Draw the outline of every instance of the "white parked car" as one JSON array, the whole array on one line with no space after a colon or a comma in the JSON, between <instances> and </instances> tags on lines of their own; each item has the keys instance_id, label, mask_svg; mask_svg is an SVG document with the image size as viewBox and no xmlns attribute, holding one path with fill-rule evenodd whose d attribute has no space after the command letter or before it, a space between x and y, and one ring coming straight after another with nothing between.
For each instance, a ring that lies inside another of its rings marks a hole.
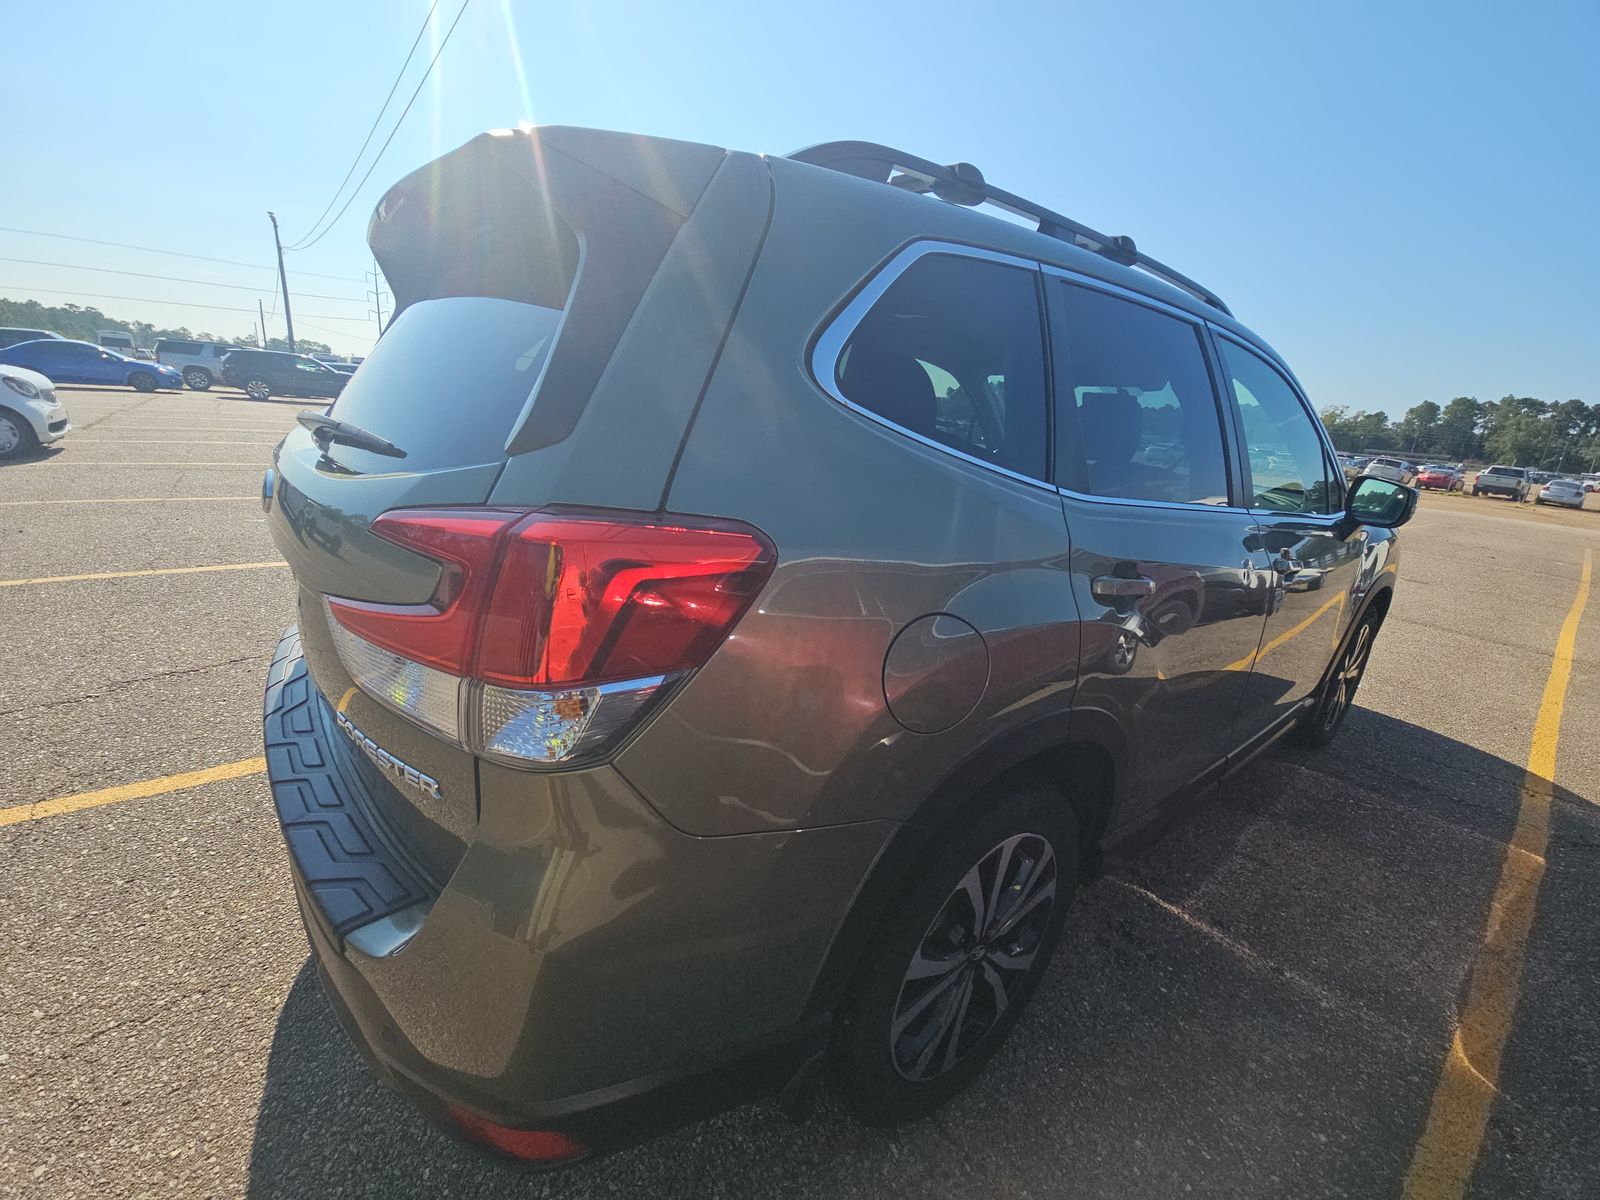
<instances>
[{"instance_id":1,"label":"white parked car","mask_svg":"<svg viewBox=\"0 0 1600 1200\"><path fill-rule=\"evenodd\" d=\"M176 369L181 373L184 385L192 390L207 390L222 379L221 358L238 347L226 343L164 338L156 341L155 352L158 361Z\"/></svg>"},{"instance_id":2,"label":"white parked car","mask_svg":"<svg viewBox=\"0 0 1600 1200\"><path fill-rule=\"evenodd\" d=\"M1374 457L1360 470L1362 475L1376 477L1391 482L1411 486L1415 484L1417 475L1415 467L1406 461L1390 457Z\"/></svg>"},{"instance_id":3,"label":"white parked car","mask_svg":"<svg viewBox=\"0 0 1600 1200\"><path fill-rule=\"evenodd\" d=\"M1544 484L1535 499L1535 505L1549 504L1582 509L1586 493L1582 482L1572 479L1555 479Z\"/></svg>"},{"instance_id":4,"label":"white parked car","mask_svg":"<svg viewBox=\"0 0 1600 1200\"><path fill-rule=\"evenodd\" d=\"M37 447L59 441L71 428L65 407L58 401L52 381L38 372L0 363L0 459L9 458Z\"/></svg>"}]
</instances>

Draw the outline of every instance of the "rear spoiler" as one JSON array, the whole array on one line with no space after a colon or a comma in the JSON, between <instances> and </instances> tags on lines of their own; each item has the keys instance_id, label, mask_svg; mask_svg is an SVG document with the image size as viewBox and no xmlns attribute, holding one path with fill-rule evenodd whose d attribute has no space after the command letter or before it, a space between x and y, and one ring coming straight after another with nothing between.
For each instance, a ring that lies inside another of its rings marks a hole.
<instances>
[{"instance_id":1,"label":"rear spoiler","mask_svg":"<svg viewBox=\"0 0 1600 1200\"><path fill-rule=\"evenodd\" d=\"M383 196L368 225L368 244L394 295L396 316L418 300L455 295L495 296L565 311L553 349L532 392L541 399L526 412L506 451L520 453L558 442L570 434L633 312L676 235L726 154L721 148L671 140L558 126L487 132L406 176Z\"/></svg>"}]
</instances>

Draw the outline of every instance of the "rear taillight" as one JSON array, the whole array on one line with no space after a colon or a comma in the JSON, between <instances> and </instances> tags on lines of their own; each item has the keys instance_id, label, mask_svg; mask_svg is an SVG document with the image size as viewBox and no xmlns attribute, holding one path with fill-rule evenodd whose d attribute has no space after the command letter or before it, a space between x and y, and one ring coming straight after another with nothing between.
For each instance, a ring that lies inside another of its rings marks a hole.
<instances>
[{"instance_id":1,"label":"rear taillight","mask_svg":"<svg viewBox=\"0 0 1600 1200\"><path fill-rule=\"evenodd\" d=\"M374 520L372 532L441 564L439 583L425 605L387 605L327 597L331 626L342 661L358 684L381 702L486 756L521 764L565 764L601 754L683 675L705 663L769 578L776 556L761 532L734 522L670 520L645 516L531 513L481 509L395 510Z\"/></svg>"}]
</instances>

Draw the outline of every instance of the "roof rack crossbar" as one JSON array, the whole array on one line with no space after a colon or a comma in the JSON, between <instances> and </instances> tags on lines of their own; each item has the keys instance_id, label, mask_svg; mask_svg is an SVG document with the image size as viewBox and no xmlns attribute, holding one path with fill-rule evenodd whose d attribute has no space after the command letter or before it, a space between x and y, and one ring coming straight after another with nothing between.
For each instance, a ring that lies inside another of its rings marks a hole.
<instances>
[{"instance_id":1,"label":"roof rack crossbar","mask_svg":"<svg viewBox=\"0 0 1600 1200\"><path fill-rule=\"evenodd\" d=\"M1131 237L1106 235L1043 206L989 184L976 166L962 162L944 165L877 143L861 141L839 141L814 145L788 155L790 159L843 172L968 207L986 203L1035 223L1040 233L1096 253L1122 265L1139 268L1228 315L1232 313L1218 295L1189 278L1138 250Z\"/></svg>"}]
</instances>

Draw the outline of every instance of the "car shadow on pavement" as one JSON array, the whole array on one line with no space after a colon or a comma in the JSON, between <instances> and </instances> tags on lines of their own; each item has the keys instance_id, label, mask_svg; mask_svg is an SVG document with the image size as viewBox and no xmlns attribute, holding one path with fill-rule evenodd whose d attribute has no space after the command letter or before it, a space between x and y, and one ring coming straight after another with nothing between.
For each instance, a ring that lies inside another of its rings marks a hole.
<instances>
[{"instance_id":1,"label":"car shadow on pavement","mask_svg":"<svg viewBox=\"0 0 1600 1200\"><path fill-rule=\"evenodd\" d=\"M859 1126L830 1101L804 1126L760 1105L721 1115L645 1145L553 1175L518 1175L437 1131L372 1077L338 1025L308 962L288 993L271 1048L250 1163L249 1196L816 1196L1269 1196L1394 1194L1425 1118L1467 968L1477 948L1524 781L1521 767L1420 727L1358 707L1329 751L1273 753L1246 768L1214 799L1081 893L1057 957L1027 1016L975 1086L931 1119L893 1133ZM1529 954L1519 1031L1511 1039L1482 1172L1521 1146L1538 1145L1556 1169L1596 1178L1600 1155L1578 1101L1596 1069L1593 1032L1577 1055L1586 1008L1565 997L1567 973L1600 959L1600 811L1582 797L1558 791L1552 821L1553 849ZM1561 929L1568 945L1543 945L1545 926Z\"/></svg>"}]
</instances>

